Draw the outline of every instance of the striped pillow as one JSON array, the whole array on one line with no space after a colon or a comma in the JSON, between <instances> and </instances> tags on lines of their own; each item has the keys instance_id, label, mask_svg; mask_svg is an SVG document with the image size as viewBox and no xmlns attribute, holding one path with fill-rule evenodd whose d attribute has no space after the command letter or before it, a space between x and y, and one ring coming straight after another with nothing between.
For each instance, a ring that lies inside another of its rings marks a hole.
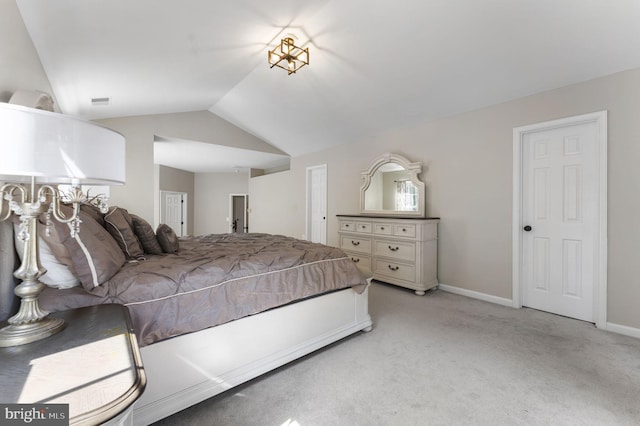
<instances>
[{"instance_id":1,"label":"striped pillow","mask_svg":"<svg viewBox=\"0 0 640 426\"><path fill-rule=\"evenodd\" d=\"M56 220L52 221L60 238L70 254L76 275L86 290L96 294L104 296L107 290L100 286L118 272L126 260L118 245L109 232L86 213L81 211L80 216L81 221L80 232L71 238L70 232L71 224L65 224ZM66 217L71 217L72 209L66 206L60 206Z\"/></svg>"}]
</instances>

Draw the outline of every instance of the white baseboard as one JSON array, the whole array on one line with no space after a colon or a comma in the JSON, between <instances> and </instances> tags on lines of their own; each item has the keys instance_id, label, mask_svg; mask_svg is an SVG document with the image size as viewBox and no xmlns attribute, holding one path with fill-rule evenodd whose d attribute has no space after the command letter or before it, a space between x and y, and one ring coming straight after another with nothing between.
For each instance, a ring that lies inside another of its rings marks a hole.
<instances>
[{"instance_id":1,"label":"white baseboard","mask_svg":"<svg viewBox=\"0 0 640 426\"><path fill-rule=\"evenodd\" d=\"M606 323L606 331L612 332L640 339L640 329L632 327L611 323Z\"/></svg>"},{"instance_id":2,"label":"white baseboard","mask_svg":"<svg viewBox=\"0 0 640 426\"><path fill-rule=\"evenodd\" d=\"M512 300L470 290L439 283L438 288L444 291L477 299L505 306L509 307L513 307L513 303ZM615 333L640 339L640 328L636 328L617 324L608 322L604 330Z\"/></svg>"},{"instance_id":3,"label":"white baseboard","mask_svg":"<svg viewBox=\"0 0 640 426\"><path fill-rule=\"evenodd\" d=\"M473 298L509 307L513 307L513 302L512 300L470 290L439 283L438 288L444 291Z\"/></svg>"}]
</instances>

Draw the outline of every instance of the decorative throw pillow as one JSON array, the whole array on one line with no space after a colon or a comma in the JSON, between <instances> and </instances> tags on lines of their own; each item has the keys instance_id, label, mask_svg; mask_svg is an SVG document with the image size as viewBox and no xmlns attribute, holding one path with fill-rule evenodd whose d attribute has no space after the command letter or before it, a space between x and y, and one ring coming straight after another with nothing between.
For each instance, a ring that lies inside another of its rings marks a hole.
<instances>
[{"instance_id":1,"label":"decorative throw pillow","mask_svg":"<svg viewBox=\"0 0 640 426\"><path fill-rule=\"evenodd\" d=\"M142 218L134 214L130 214L133 224L133 229L145 253L152 254L162 254L163 252L155 233L150 224Z\"/></svg>"},{"instance_id":2,"label":"decorative throw pillow","mask_svg":"<svg viewBox=\"0 0 640 426\"><path fill-rule=\"evenodd\" d=\"M63 243L69 252L77 276L86 290L96 294L104 296L107 290L99 286L118 272L126 260L122 251L109 232L85 212L80 211L80 218L82 222L80 226L80 232L71 238L70 232L71 224L62 223L56 220L51 220ZM71 207L61 206L66 217L70 217L72 213Z\"/></svg>"},{"instance_id":3,"label":"decorative throw pillow","mask_svg":"<svg viewBox=\"0 0 640 426\"><path fill-rule=\"evenodd\" d=\"M38 279L43 283L50 287L62 289L71 288L80 285L80 281L66 264L57 259L47 240L53 241L52 245L57 244L54 240L56 236L48 237L43 237L44 233L44 226L38 223L39 253L40 264L48 271ZM19 222L14 224L15 247L21 262L23 258L24 242L17 236L20 231Z\"/></svg>"},{"instance_id":4,"label":"decorative throw pillow","mask_svg":"<svg viewBox=\"0 0 640 426\"><path fill-rule=\"evenodd\" d=\"M137 259L144 256L144 252L133 230L132 221L127 211L118 207L112 207L104 216L105 228L115 240L128 259Z\"/></svg>"},{"instance_id":5,"label":"decorative throw pillow","mask_svg":"<svg viewBox=\"0 0 640 426\"><path fill-rule=\"evenodd\" d=\"M156 231L157 238L163 251L166 253L174 253L178 251L179 245L177 236L172 228L166 224L160 224Z\"/></svg>"},{"instance_id":6,"label":"decorative throw pillow","mask_svg":"<svg viewBox=\"0 0 640 426\"><path fill-rule=\"evenodd\" d=\"M104 220L104 215L97 206L95 206L91 204L81 204L80 209L84 212L88 214L101 225L103 226L105 225Z\"/></svg>"},{"instance_id":7,"label":"decorative throw pillow","mask_svg":"<svg viewBox=\"0 0 640 426\"><path fill-rule=\"evenodd\" d=\"M65 265L57 260L46 241L39 235L39 257L41 265L45 268L47 272L39 278L39 281L50 287L62 289L71 288L80 285L79 279L75 277L69 268ZM16 237L15 243L20 259L22 260L23 241Z\"/></svg>"},{"instance_id":8,"label":"decorative throw pillow","mask_svg":"<svg viewBox=\"0 0 640 426\"><path fill-rule=\"evenodd\" d=\"M49 247L49 248L59 263L66 265L70 270L71 273L75 275L75 271L73 268L73 262L70 254L57 230L53 225L49 227L49 235L47 235L46 228L46 218L45 214L41 214L39 218L38 231L39 236L45 240Z\"/></svg>"}]
</instances>

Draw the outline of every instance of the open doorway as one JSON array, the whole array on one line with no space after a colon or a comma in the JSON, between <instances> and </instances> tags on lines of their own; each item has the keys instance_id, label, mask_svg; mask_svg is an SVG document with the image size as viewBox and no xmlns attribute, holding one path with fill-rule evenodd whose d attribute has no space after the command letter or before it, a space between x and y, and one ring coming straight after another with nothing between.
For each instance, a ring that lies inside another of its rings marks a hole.
<instances>
[{"instance_id":1,"label":"open doorway","mask_svg":"<svg viewBox=\"0 0 640 426\"><path fill-rule=\"evenodd\" d=\"M229 233L247 233L249 229L248 226L248 194L229 194Z\"/></svg>"}]
</instances>

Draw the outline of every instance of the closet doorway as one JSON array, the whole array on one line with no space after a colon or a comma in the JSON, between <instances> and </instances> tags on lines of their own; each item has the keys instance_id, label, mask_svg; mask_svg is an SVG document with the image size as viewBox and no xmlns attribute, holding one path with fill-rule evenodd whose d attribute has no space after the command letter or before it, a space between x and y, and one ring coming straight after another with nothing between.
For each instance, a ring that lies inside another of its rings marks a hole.
<instances>
[{"instance_id":1,"label":"closet doorway","mask_svg":"<svg viewBox=\"0 0 640 426\"><path fill-rule=\"evenodd\" d=\"M229 194L229 233L248 233L249 230L248 225L248 194Z\"/></svg>"}]
</instances>

